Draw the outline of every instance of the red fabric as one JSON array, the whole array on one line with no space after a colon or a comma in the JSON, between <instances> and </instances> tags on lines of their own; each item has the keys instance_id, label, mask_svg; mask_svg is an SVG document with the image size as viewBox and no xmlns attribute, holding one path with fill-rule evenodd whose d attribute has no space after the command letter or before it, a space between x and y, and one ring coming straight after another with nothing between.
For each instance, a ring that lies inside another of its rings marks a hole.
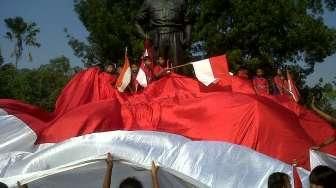
<instances>
[{"instance_id":1,"label":"red fabric","mask_svg":"<svg viewBox=\"0 0 336 188\"><path fill-rule=\"evenodd\" d=\"M232 91L227 89L212 91L205 91L204 87L198 81L178 75L172 74L152 83L142 93L131 95L126 93L112 92L116 90L104 81L106 75L101 73L98 68L91 68L76 75L63 90L57 101L55 112L49 114L29 105L23 104L17 101L0 100L0 107L12 114L19 117L35 130L37 130L38 138L38 143L59 142L72 137L95 132L114 130L153 130L173 133L185 136L194 140L204 140L225 141L243 145L270 156L291 164L293 160L297 160L299 165L309 168L308 151L310 147L315 145L323 137L335 133L330 127L318 117L302 107L296 106L293 111L290 104L271 97L256 96L251 90L252 84L246 80L234 77L232 79ZM107 92L101 96L102 87L106 87L111 93ZM246 86L236 92L234 88L238 86L244 86L244 82ZM319 129L310 127L310 123L314 123ZM330 149L330 154L336 154L335 150ZM308 131L314 129L313 133ZM19 106L26 106L24 109Z\"/></svg>"},{"instance_id":2,"label":"red fabric","mask_svg":"<svg viewBox=\"0 0 336 188\"><path fill-rule=\"evenodd\" d=\"M213 57L209 59L212 69L213 73L215 78L220 78L224 77L229 76L229 71L228 64L227 60L226 55L223 55L219 56Z\"/></svg>"},{"instance_id":3,"label":"red fabric","mask_svg":"<svg viewBox=\"0 0 336 188\"><path fill-rule=\"evenodd\" d=\"M255 77L253 80L253 85L257 94L260 95L269 95L269 85L267 79L266 79L262 77Z\"/></svg>"}]
</instances>

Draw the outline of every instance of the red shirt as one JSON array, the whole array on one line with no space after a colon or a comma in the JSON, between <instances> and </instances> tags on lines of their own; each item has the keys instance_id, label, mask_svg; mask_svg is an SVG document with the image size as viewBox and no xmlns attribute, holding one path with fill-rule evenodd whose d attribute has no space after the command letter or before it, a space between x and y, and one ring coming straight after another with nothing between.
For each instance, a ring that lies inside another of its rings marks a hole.
<instances>
[{"instance_id":1,"label":"red shirt","mask_svg":"<svg viewBox=\"0 0 336 188\"><path fill-rule=\"evenodd\" d=\"M166 75L166 73L164 71L165 69L159 65L155 65L154 70L153 68L153 73L156 79L158 79Z\"/></svg>"},{"instance_id":2,"label":"red shirt","mask_svg":"<svg viewBox=\"0 0 336 188\"><path fill-rule=\"evenodd\" d=\"M269 93L269 87L267 79L266 79L262 77L255 77L253 80L253 85L255 89L257 94L260 95L268 95Z\"/></svg>"},{"instance_id":3,"label":"red shirt","mask_svg":"<svg viewBox=\"0 0 336 188\"><path fill-rule=\"evenodd\" d=\"M288 87L288 83L286 79L281 79L281 77L277 75L277 76L274 77L273 80L278 90L280 95L283 95L287 93Z\"/></svg>"}]
</instances>

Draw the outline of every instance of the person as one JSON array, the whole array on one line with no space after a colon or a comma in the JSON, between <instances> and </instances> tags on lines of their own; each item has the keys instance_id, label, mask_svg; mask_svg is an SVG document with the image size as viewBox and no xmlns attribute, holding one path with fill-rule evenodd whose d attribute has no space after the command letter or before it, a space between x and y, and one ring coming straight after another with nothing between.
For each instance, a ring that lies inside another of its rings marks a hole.
<instances>
[{"instance_id":1,"label":"person","mask_svg":"<svg viewBox=\"0 0 336 188\"><path fill-rule=\"evenodd\" d=\"M280 172L275 172L270 175L268 179L268 188L291 188L290 178L288 174Z\"/></svg>"},{"instance_id":2,"label":"person","mask_svg":"<svg viewBox=\"0 0 336 188\"><path fill-rule=\"evenodd\" d=\"M111 154L109 153L108 152L106 162L107 166L103 184L103 188L110 188L111 184L111 180L113 165L113 158ZM128 177L120 183L119 188L143 188L143 186L141 182L135 178L133 177ZM159 183L157 173L158 175L158 168L153 161L152 164L151 173L153 188L159 188Z\"/></svg>"},{"instance_id":3,"label":"person","mask_svg":"<svg viewBox=\"0 0 336 188\"><path fill-rule=\"evenodd\" d=\"M0 188L7 188L9 187L5 184L1 182L0 183Z\"/></svg>"},{"instance_id":4,"label":"person","mask_svg":"<svg viewBox=\"0 0 336 188\"><path fill-rule=\"evenodd\" d=\"M163 77L164 76L165 76L171 72L167 69L167 62L164 57L160 56L159 55L157 63L154 67L153 72L155 79L159 79Z\"/></svg>"},{"instance_id":5,"label":"person","mask_svg":"<svg viewBox=\"0 0 336 188\"><path fill-rule=\"evenodd\" d=\"M335 188L336 186L336 171L331 168L327 166L320 165L320 166L315 167L311 172L309 176L310 187L313 188Z\"/></svg>"},{"instance_id":6,"label":"person","mask_svg":"<svg viewBox=\"0 0 336 188\"><path fill-rule=\"evenodd\" d=\"M139 91L140 88L138 82L137 84L137 80L136 80L139 69L138 65L133 63L132 65L131 63L131 84L129 85L129 89L131 93L135 93Z\"/></svg>"},{"instance_id":7,"label":"person","mask_svg":"<svg viewBox=\"0 0 336 188\"><path fill-rule=\"evenodd\" d=\"M117 80L116 69L114 64L109 64L105 66L103 74L104 80L106 82L108 82L108 84L115 85L115 84Z\"/></svg>"},{"instance_id":8,"label":"person","mask_svg":"<svg viewBox=\"0 0 336 188\"><path fill-rule=\"evenodd\" d=\"M288 83L281 69L279 67L277 70L277 74L273 79L273 81L275 85L278 92L277 93L277 94L282 95L288 94Z\"/></svg>"},{"instance_id":9,"label":"person","mask_svg":"<svg viewBox=\"0 0 336 188\"><path fill-rule=\"evenodd\" d=\"M249 79L249 75L247 74L249 74L248 69L244 68L246 67L241 66L238 70L236 74L237 77L245 79Z\"/></svg>"},{"instance_id":10,"label":"person","mask_svg":"<svg viewBox=\"0 0 336 188\"><path fill-rule=\"evenodd\" d=\"M21 185L21 184L18 180L17 185L17 187L20 188L28 188L28 185L27 184Z\"/></svg>"},{"instance_id":11,"label":"person","mask_svg":"<svg viewBox=\"0 0 336 188\"><path fill-rule=\"evenodd\" d=\"M316 112L317 114L330 123L335 127L336 127L336 118L335 118L319 109L319 108L316 107L315 102L315 97L312 98L311 106L312 110Z\"/></svg>"},{"instance_id":12,"label":"person","mask_svg":"<svg viewBox=\"0 0 336 188\"><path fill-rule=\"evenodd\" d=\"M268 95L269 93L269 87L268 80L263 77L264 73L263 69L259 68L258 68L256 72L256 76L253 79L253 84L255 91L257 95Z\"/></svg>"},{"instance_id":13,"label":"person","mask_svg":"<svg viewBox=\"0 0 336 188\"><path fill-rule=\"evenodd\" d=\"M152 59L148 56L145 56L143 60L144 64L144 68L143 66L142 68L145 73L147 78L147 82L148 84L152 82L154 80L153 67L154 66L153 63Z\"/></svg>"}]
</instances>

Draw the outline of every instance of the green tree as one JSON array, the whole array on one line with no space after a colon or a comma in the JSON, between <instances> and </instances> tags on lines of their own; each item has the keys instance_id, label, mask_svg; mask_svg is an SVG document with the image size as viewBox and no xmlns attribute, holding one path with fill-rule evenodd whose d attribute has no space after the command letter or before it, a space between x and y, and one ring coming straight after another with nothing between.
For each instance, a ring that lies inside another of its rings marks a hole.
<instances>
[{"instance_id":1,"label":"green tree","mask_svg":"<svg viewBox=\"0 0 336 188\"><path fill-rule=\"evenodd\" d=\"M205 41L205 48L209 56L226 52L231 53L240 54L239 61L252 68L259 66L266 66L270 67L283 65L289 62L305 62L308 67L305 73L312 73L315 62L323 62L326 57L335 53L336 49L336 30L325 25L322 18L324 3L329 10L334 10L336 5L334 0L327 1L315 0L306 0L302 1L292 0L279 0L275 1L259 0L233 0L229 1L215 0L194 0L195 11L194 40Z\"/></svg>"},{"instance_id":2,"label":"green tree","mask_svg":"<svg viewBox=\"0 0 336 188\"><path fill-rule=\"evenodd\" d=\"M89 33L86 43L78 40L74 37L68 35L69 39L69 44L74 50L76 55L80 57L87 66L98 63L115 62L119 62L123 59L125 47L128 47L130 56L139 57L143 51L143 42L136 35L133 19L142 2L135 0L125 0L121 1L115 0L74 0L75 11L77 12L81 21Z\"/></svg>"},{"instance_id":3,"label":"green tree","mask_svg":"<svg viewBox=\"0 0 336 188\"><path fill-rule=\"evenodd\" d=\"M32 23L28 23L24 21L22 17L13 17L15 18L10 18L4 19L4 21L6 25L9 30L6 34L6 38L15 43L14 44L13 53L10 55L15 57L15 66L17 69L18 63L23 54L24 49L25 45L27 47L40 47L40 44L41 43L37 42L37 35L40 31L40 30L34 22ZM32 61L32 56L30 52L28 54L29 61Z\"/></svg>"},{"instance_id":4,"label":"green tree","mask_svg":"<svg viewBox=\"0 0 336 188\"><path fill-rule=\"evenodd\" d=\"M57 98L63 88L70 79L74 72L78 71L78 67L72 68L70 66L70 62L68 58L62 56L50 60L49 64L43 65L36 69L15 69L14 65L10 64L6 64L0 67L0 98L11 98L21 100L41 107L50 111L52 111Z\"/></svg>"},{"instance_id":5,"label":"green tree","mask_svg":"<svg viewBox=\"0 0 336 188\"><path fill-rule=\"evenodd\" d=\"M4 63L4 59L2 55L1 48L0 50L0 68Z\"/></svg>"}]
</instances>

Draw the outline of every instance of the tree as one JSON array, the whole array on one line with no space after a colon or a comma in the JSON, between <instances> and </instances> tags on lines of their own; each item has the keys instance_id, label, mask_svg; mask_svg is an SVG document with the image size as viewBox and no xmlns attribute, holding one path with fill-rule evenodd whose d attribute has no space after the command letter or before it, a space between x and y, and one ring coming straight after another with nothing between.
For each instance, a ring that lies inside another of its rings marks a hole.
<instances>
[{"instance_id":1,"label":"tree","mask_svg":"<svg viewBox=\"0 0 336 188\"><path fill-rule=\"evenodd\" d=\"M4 59L1 52L1 48L0 50L0 68L4 63Z\"/></svg>"},{"instance_id":2,"label":"tree","mask_svg":"<svg viewBox=\"0 0 336 188\"><path fill-rule=\"evenodd\" d=\"M244 64L253 69L258 66L274 67L283 65L289 62L304 62L308 65L307 74L313 72L314 64L316 63L323 62L326 57L336 53L336 30L325 25L322 18L323 9L323 0L308 0L304 1L290 0L283 1L283 0L272 1L262 0L233 0L229 1L217 0L194 0L193 4L195 11L194 40L199 41L204 41L206 51L209 56L220 54L224 52L239 54L238 62ZM336 6L335 0L324 1L328 9L334 10ZM232 58L237 60L236 55Z\"/></svg>"},{"instance_id":3,"label":"tree","mask_svg":"<svg viewBox=\"0 0 336 188\"><path fill-rule=\"evenodd\" d=\"M128 47L129 51L129 55L138 58L143 51L143 44L141 39L136 36L136 31L134 25L133 19L142 2L135 0L125 0L121 1L115 0L74 0L75 10L79 16L79 18L89 33L89 37L87 39L87 43L82 42L69 35L69 44L74 50L76 55L80 57L87 67L92 64L112 62L119 63L122 61L124 54L125 47Z\"/></svg>"},{"instance_id":4,"label":"tree","mask_svg":"<svg viewBox=\"0 0 336 188\"><path fill-rule=\"evenodd\" d=\"M6 64L0 67L0 98L11 98L21 100L32 104L37 105L47 110L52 111L57 98L60 93L62 89L71 78L75 71L78 71L78 67L74 68L71 68L69 59L63 56L61 56L50 60L49 64L42 65L36 69L15 69L14 65L10 64Z\"/></svg>"},{"instance_id":5,"label":"tree","mask_svg":"<svg viewBox=\"0 0 336 188\"><path fill-rule=\"evenodd\" d=\"M6 39L7 37L10 41L14 42L14 47L13 52L11 56L15 56L15 66L17 70L18 63L23 54L23 51L25 46L30 47L40 47L40 43L37 42L37 35L40 31L40 30L34 22L30 23L26 23L23 19L22 17L13 17L15 18L10 18L4 19L4 21L6 25L9 30L6 34ZM30 52L29 51L28 56L29 60L32 61L32 56Z\"/></svg>"}]
</instances>

